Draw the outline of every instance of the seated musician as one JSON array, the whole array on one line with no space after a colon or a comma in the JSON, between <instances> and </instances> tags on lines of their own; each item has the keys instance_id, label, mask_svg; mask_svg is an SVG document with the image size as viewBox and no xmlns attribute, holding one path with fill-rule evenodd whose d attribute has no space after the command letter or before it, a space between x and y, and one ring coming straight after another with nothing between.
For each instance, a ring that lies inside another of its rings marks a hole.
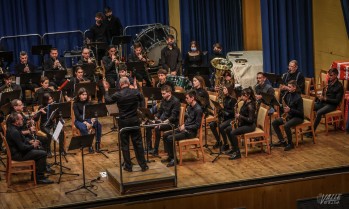
<instances>
[{"instance_id":1,"label":"seated musician","mask_svg":"<svg viewBox=\"0 0 349 209\"><path fill-rule=\"evenodd\" d=\"M214 91L218 92L221 91L221 87L225 85L226 84L232 84L233 86L235 85L234 78L232 76L230 71L225 71L222 76L223 76L223 81L219 84L221 85L211 85L214 86L209 89L210 91ZM215 79L216 78L212 79L215 80Z\"/></svg>"},{"instance_id":2,"label":"seated musician","mask_svg":"<svg viewBox=\"0 0 349 209\"><path fill-rule=\"evenodd\" d=\"M318 95L317 100L314 106L314 111L316 111L316 116L314 124L314 131L316 130L321 120L322 116L337 109L337 108L340 104L342 100L344 92L344 89L342 84L338 79L338 70L335 68L331 68L333 69L329 69L328 74L329 78L328 83L328 85L324 87L322 95ZM307 134L307 136L311 136L311 134Z\"/></svg>"},{"instance_id":3,"label":"seated musician","mask_svg":"<svg viewBox=\"0 0 349 209\"><path fill-rule=\"evenodd\" d=\"M87 83L91 81L88 78L84 77L84 71L81 66L77 66L75 69L75 77L72 77L69 82L63 89L63 90L65 97L66 100L69 101L74 97L75 85L75 84L82 83Z\"/></svg>"},{"instance_id":4,"label":"seated musician","mask_svg":"<svg viewBox=\"0 0 349 209\"><path fill-rule=\"evenodd\" d=\"M128 60L128 62L143 62L144 64L144 68L140 69L136 69L136 74L135 74L138 81L145 81L147 87L151 87L152 86L151 82L151 78L149 78L149 75L146 68L148 66L148 62L150 61L142 51L143 50L142 47L141 43L138 42L133 44L133 53L129 55Z\"/></svg>"},{"instance_id":5,"label":"seated musician","mask_svg":"<svg viewBox=\"0 0 349 209\"><path fill-rule=\"evenodd\" d=\"M227 137L230 132L226 132L231 126L231 122L234 118L235 114L235 112L234 108L237 102L235 94L234 85L228 84L226 84L223 88L224 99L223 102L223 109L221 109L218 113L218 114L221 119L219 126L220 135L222 136L223 140L223 147L219 136L219 135L217 131L217 122L214 122L216 121L210 123L210 128L216 140L216 144L212 147L215 149L219 148L221 145L223 151L227 151L229 148L228 142L227 141Z\"/></svg>"},{"instance_id":6,"label":"seated musician","mask_svg":"<svg viewBox=\"0 0 349 209\"><path fill-rule=\"evenodd\" d=\"M96 64L90 56L90 50L87 48L83 48L82 53L81 59L78 61L78 65L80 65L84 70L85 74L84 76L90 80L94 80L95 71L96 67ZM85 70L84 67L88 67L92 69L93 70Z\"/></svg>"},{"instance_id":7,"label":"seated musician","mask_svg":"<svg viewBox=\"0 0 349 209\"><path fill-rule=\"evenodd\" d=\"M56 48L51 48L50 53L50 58L44 62L44 69L45 71L52 70L66 70L65 62L63 58L59 58L58 49ZM57 79L59 80L53 80L56 86L54 87L60 86L63 81L62 79Z\"/></svg>"},{"instance_id":8,"label":"seated musician","mask_svg":"<svg viewBox=\"0 0 349 209\"><path fill-rule=\"evenodd\" d=\"M163 69L159 69L157 73L159 81L158 82L156 85L157 88L162 88L162 86L167 85L171 87L172 91L174 91L174 85L171 81L167 80L167 71Z\"/></svg>"},{"instance_id":9,"label":"seated musician","mask_svg":"<svg viewBox=\"0 0 349 209\"><path fill-rule=\"evenodd\" d=\"M77 98L76 102L74 102L73 106L74 116L75 114L75 119L74 123L76 127L80 130L81 135L88 135L90 131L93 127L94 128L96 132L96 139L95 148L98 153L100 149L102 127L99 121L96 121L96 118L93 118L83 119L83 112L84 106L89 104L89 98L90 100L89 92L84 88L80 88L77 94ZM93 153L94 151L92 145L89 149L89 153Z\"/></svg>"},{"instance_id":10,"label":"seated musician","mask_svg":"<svg viewBox=\"0 0 349 209\"><path fill-rule=\"evenodd\" d=\"M209 105L210 104L209 99L209 95L207 91L205 89L206 87L204 79L200 76L194 76L193 81L193 87L196 93L197 99L197 100L199 104L202 108L204 110L204 114L206 112ZM207 114L206 115L207 117Z\"/></svg>"},{"instance_id":11,"label":"seated musician","mask_svg":"<svg viewBox=\"0 0 349 209\"><path fill-rule=\"evenodd\" d=\"M191 90L186 93L186 101L188 104L188 106L186 110L186 118L184 124L181 124L179 128L175 130L175 134L174 137L176 141L187 139L195 138L199 129L201 125L201 122L203 111L201 107L198 103L196 99L196 92L192 90ZM175 162L174 161L174 153L175 155L173 148L173 137L172 132L168 132L163 135L165 149L168 153L168 157L166 160L162 160L162 162L168 162L167 167L169 167L174 166Z\"/></svg>"},{"instance_id":12,"label":"seated musician","mask_svg":"<svg viewBox=\"0 0 349 209\"><path fill-rule=\"evenodd\" d=\"M120 65L119 70L119 77L122 78L128 78L128 79L130 83L129 88L138 89L138 84L136 80L129 76L129 74L127 72L127 66L125 65ZM116 88L117 90L121 90L119 82L119 79L116 83Z\"/></svg>"},{"instance_id":13,"label":"seated musician","mask_svg":"<svg viewBox=\"0 0 349 209\"><path fill-rule=\"evenodd\" d=\"M268 105L261 94L262 93L269 94L267 95L275 96L275 91L273 87L267 82L267 78L265 76L263 72L258 72L257 75L257 83L255 87L255 96L257 103L258 104L263 103L267 105Z\"/></svg>"},{"instance_id":14,"label":"seated musician","mask_svg":"<svg viewBox=\"0 0 349 209\"><path fill-rule=\"evenodd\" d=\"M231 125L230 128L226 129L226 131L230 131L229 135L228 135L230 143L231 143L232 149L226 152L226 154L230 155L229 160L233 160L241 158L241 154L239 149L237 136L240 135L254 131L256 127L256 101L254 95L254 93L251 87L242 90L241 100L243 101L243 105L238 113L236 111L235 113L234 130Z\"/></svg>"},{"instance_id":15,"label":"seated musician","mask_svg":"<svg viewBox=\"0 0 349 209\"><path fill-rule=\"evenodd\" d=\"M34 100L37 101L38 101L38 95L42 93L49 93L54 91L50 88L49 87L49 83L50 83L49 79L45 76L43 77L41 77L40 84L42 86L38 89L36 91L34 95Z\"/></svg>"},{"instance_id":16,"label":"seated musician","mask_svg":"<svg viewBox=\"0 0 349 209\"><path fill-rule=\"evenodd\" d=\"M160 106L156 114L155 115L155 120L157 120L153 123L169 123L176 125L174 126L178 126L180 109L180 103L178 99L174 96L172 94L172 90L170 86L164 85L161 89L162 96L163 98L160 104ZM157 156L158 156L158 151L160 140L161 135L161 131L165 131L170 130L173 128L169 125L161 125L155 127L155 139L154 150L150 150L152 149L152 133L151 128L147 128L146 131L146 138L148 149L152 155Z\"/></svg>"},{"instance_id":17,"label":"seated musician","mask_svg":"<svg viewBox=\"0 0 349 209\"><path fill-rule=\"evenodd\" d=\"M42 184L50 184L54 181L49 180L44 174L46 167L46 163L47 153L43 150L37 149L40 145L40 141L29 140L29 141L25 139L21 132L21 128L24 124L23 118L22 114L13 111L7 120L7 126L6 139L11 151L11 156L13 160L18 161L34 160L35 162L37 183Z\"/></svg>"},{"instance_id":18,"label":"seated musician","mask_svg":"<svg viewBox=\"0 0 349 209\"><path fill-rule=\"evenodd\" d=\"M12 82L12 77L10 73L5 73L3 77L4 83L0 88L0 93L6 92L10 92L16 90L20 90L21 92L21 87L18 85Z\"/></svg>"},{"instance_id":19,"label":"seated musician","mask_svg":"<svg viewBox=\"0 0 349 209\"><path fill-rule=\"evenodd\" d=\"M289 63L288 67L288 71L282 75L282 80L285 85L283 85L281 84L279 88L280 88L280 94L281 98L288 92L288 88L287 85L289 81L294 80L297 82L297 85L301 92L302 93L304 94L305 80L304 76L300 70L298 68L298 62L295 60L291 60Z\"/></svg>"},{"instance_id":20,"label":"seated musician","mask_svg":"<svg viewBox=\"0 0 349 209\"><path fill-rule=\"evenodd\" d=\"M294 148L292 140L292 135L291 128L304 122L304 115L303 100L299 90L297 90L297 81L292 80L288 82L288 92L282 97L283 111L284 114L280 118L276 119L271 123L278 137L279 142L273 146L285 146L284 151L288 151ZM287 137L287 143L283 138L283 134L281 133L280 126L284 124L284 129L286 133Z\"/></svg>"}]
</instances>

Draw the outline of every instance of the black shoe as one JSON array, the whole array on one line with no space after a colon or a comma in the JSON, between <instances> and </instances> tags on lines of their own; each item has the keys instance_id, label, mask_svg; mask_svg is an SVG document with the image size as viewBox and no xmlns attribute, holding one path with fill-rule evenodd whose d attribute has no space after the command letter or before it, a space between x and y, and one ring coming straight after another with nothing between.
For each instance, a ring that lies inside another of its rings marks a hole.
<instances>
[{"instance_id":1,"label":"black shoe","mask_svg":"<svg viewBox=\"0 0 349 209\"><path fill-rule=\"evenodd\" d=\"M93 147L89 147L89 153L92 154L94 153L94 151Z\"/></svg>"},{"instance_id":2,"label":"black shoe","mask_svg":"<svg viewBox=\"0 0 349 209\"><path fill-rule=\"evenodd\" d=\"M231 157L230 155L229 160L233 160L241 158L241 154L240 151L236 151L235 153L234 151L232 155L231 153Z\"/></svg>"},{"instance_id":3,"label":"black shoe","mask_svg":"<svg viewBox=\"0 0 349 209\"><path fill-rule=\"evenodd\" d=\"M285 147L287 144L285 141L279 140L280 141L272 146L276 147Z\"/></svg>"},{"instance_id":4,"label":"black shoe","mask_svg":"<svg viewBox=\"0 0 349 209\"><path fill-rule=\"evenodd\" d=\"M141 171L144 172L150 168L146 165L141 167Z\"/></svg>"},{"instance_id":5,"label":"black shoe","mask_svg":"<svg viewBox=\"0 0 349 209\"><path fill-rule=\"evenodd\" d=\"M167 157L169 158L163 159L161 161L162 163L166 163L171 161L171 158Z\"/></svg>"},{"instance_id":6,"label":"black shoe","mask_svg":"<svg viewBox=\"0 0 349 209\"><path fill-rule=\"evenodd\" d=\"M292 144L288 144L284 149L284 151L288 151L292 149L294 149L294 145Z\"/></svg>"},{"instance_id":7,"label":"black shoe","mask_svg":"<svg viewBox=\"0 0 349 209\"><path fill-rule=\"evenodd\" d=\"M51 167L47 165L46 168L45 172L49 174L55 174L55 170L51 169Z\"/></svg>"},{"instance_id":8,"label":"black shoe","mask_svg":"<svg viewBox=\"0 0 349 209\"><path fill-rule=\"evenodd\" d=\"M223 154L229 155L234 153L233 149L229 150L228 150Z\"/></svg>"},{"instance_id":9,"label":"black shoe","mask_svg":"<svg viewBox=\"0 0 349 209\"><path fill-rule=\"evenodd\" d=\"M228 151L229 149L229 145L228 144L224 144L223 146L222 144L221 151Z\"/></svg>"},{"instance_id":10,"label":"black shoe","mask_svg":"<svg viewBox=\"0 0 349 209\"><path fill-rule=\"evenodd\" d=\"M100 150L100 143L95 143L95 148L96 152L99 152Z\"/></svg>"},{"instance_id":11,"label":"black shoe","mask_svg":"<svg viewBox=\"0 0 349 209\"><path fill-rule=\"evenodd\" d=\"M169 167L173 167L175 164L174 158L173 160L172 158L166 166ZM178 159L177 162L178 164Z\"/></svg>"},{"instance_id":12,"label":"black shoe","mask_svg":"<svg viewBox=\"0 0 349 209\"><path fill-rule=\"evenodd\" d=\"M38 179L37 182L39 184L50 184L55 183L53 181L47 178L41 178L43 179Z\"/></svg>"},{"instance_id":13,"label":"black shoe","mask_svg":"<svg viewBox=\"0 0 349 209\"><path fill-rule=\"evenodd\" d=\"M132 172L132 167L124 166L123 170L130 172Z\"/></svg>"},{"instance_id":14,"label":"black shoe","mask_svg":"<svg viewBox=\"0 0 349 209\"><path fill-rule=\"evenodd\" d=\"M219 141L217 141L213 147L214 149L218 149L221 145L221 142Z\"/></svg>"}]
</instances>

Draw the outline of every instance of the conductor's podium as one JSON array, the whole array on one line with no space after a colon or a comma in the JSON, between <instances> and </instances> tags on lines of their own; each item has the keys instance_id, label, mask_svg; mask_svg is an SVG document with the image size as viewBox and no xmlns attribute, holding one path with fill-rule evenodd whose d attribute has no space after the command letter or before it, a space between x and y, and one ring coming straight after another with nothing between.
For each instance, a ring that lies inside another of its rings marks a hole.
<instances>
[{"instance_id":1,"label":"conductor's podium","mask_svg":"<svg viewBox=\"0 0 349 209\"><path fill-rule=\"evenodd\" d=\"M120 176L120 167L110 168L112 169L107 169L107 174L109 180L116 189L122 194L133 193L148 190L152 190L156 189L165 188L177 187L177 179L175 173L175 169L168 168L163 164L159 162L148 163L149 170L142 172L139 165L133 165L133 172L122 171L122 182Z\"/></svg>"}]
</instances>

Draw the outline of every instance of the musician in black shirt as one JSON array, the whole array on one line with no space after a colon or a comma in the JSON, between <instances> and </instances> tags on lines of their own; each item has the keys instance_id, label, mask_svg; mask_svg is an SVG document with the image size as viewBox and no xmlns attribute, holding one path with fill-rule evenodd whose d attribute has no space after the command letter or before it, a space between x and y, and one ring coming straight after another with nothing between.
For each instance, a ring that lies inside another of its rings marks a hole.
<instances>
[{"instance_id":1,"label":"musician in black shirt","mask_svg":"<svg viewBox=\"0 0 349 209\"><path fill-rule=\"evenodd\" d=\"M50 58L44 62L44 69L45 71L50 70L65 70L66 72L66 68L64 59L60 58L59 59L58 49L56 48L51 48L50 53ZM64 79L62 78L57 78L55 76L53 80L52 80L55 85L55 89L56 88L59 86L60 86Z\"/></svg>"},{"instance_id":2,"label":"musician in black shirt","mask_svg":"<svg viewBox=\"0 0 349 209\"><path fill-rule=\"evenodd\" d=\"M169 73L171 73L171 75L176 75L180 73L179 71L181 66L182 58L182 56L179 48L176 46L174 36L171 34L167 36L166 40L167 46L161 50L161 62L162 68L168 70Z\"/></svg>"},{"instance_id":3,"label":"musician in black shirt","mask_svg":"<svg viewBox=\"0 0 349 209\"><path fill-rule=\"evenodd\" d=\"M7 92L15 91L16 90L20 90L21 92L21 87L18 85L12 82L12 78L11 74L7 72L8 73L5 73L3 77L4 83L0 88L0 93Z\"/></svg>"},{"instance_id":4,"label":"musician in black shirt","mask_svg":"<svg viewBox=\"0 0 349 209\"><path fill-rule=\"evenodd\" d=\"M142 45L138 42L133 44L133 53L129 55L128 60L130 62L143 62L145 66L139 69L136 69L135 74L136 77L138 81L142 81L144 80L146 81L146 85L147 87L151 87L151 78L149 78L149 75L146 68L149 60L142 51Z\"/></svg>"},{"instance_id":5,"label":"musician in black shirt","mask_svg":"<svg viewBox=\"0 0 349 209\"><path fill-rule=\"evenodd\" d=\"M196 92L194 91L188 91L186 94L186 101L188 104L186 112L186 118L184 124L181 124L179 128L175 130L175 132L174 139L177 141L194 138L197 136L197 133L201 125L202 116L203 112L201 107L196 100ZM175 155L173 148L173 137L172 132L168 132L170 133L165 133L163 137L164 141L165 149L168 153L168 157L166 160L162 160L162 162L168 162L167 167L175 166L174 165L174 153Z\"/></svg>"},{"instance_id":6,"label":"musician in black shirt","mask_svg":"<svg viewBox=\"0 0 349 209\"><path fill-rule=\"evenodd\" d=\"M125 127L140 126L140 121L137 115L137 109L139 105L144 99L140 92L138 90L129 88L130 84L128 78L124 77L119 79L119 83L121 90L110 96L108 92L109 88L107 81L103 81L104 86L105 90L105 99L106 103L111 103L116 102L119 110L119 119L118 121L120 130ZM124 170L132 173L132 164L130 156L129 145L129 141L130 135L132 141L136 157L142 171L145 171L149 169L146 163L141 135L140 128L136 130L123 131L121 135L121 146L124 162Z\"/></svg>"},{"instance_id":7,"label":"musician in black shirt","mask_svg":"<svg viewBox=\"0 0 349 209\"><path fill-rule=\"evenodd\" d=\"M102 58L102 61L106 71L105 73L107 82L109 83L112 88L115 88L116 86L116 82L118 81L119 77L119 73L120 65L119 67L120 62L119 58L117 54L118 53L116 48L114 45L110 45L108 48L108 54Z\"/></svg>"},{"instance_id":8,"label":"musician in black shirt","mask_svg":"<svg viewBox=\"0 0 349 209\"><path fill-rule=\"evenodd\" d=\"M161 88L166 85L171 87L172 91L176 90L175 89L174 85L171 81L167 80L167 71L163 69L159 69L157 73L159 81L158 82L156 85L157 88Z\"/></svg>"},{"instance_id":9,"label":"musician in black shirt","mask_svg":"<svg viewBox=\"0 0 349 209\"><path fill-rule=\"evenodd\" d=\"M180 108L180 103L178 99L174 96L172 94L172 90L170 86L165 85L161 89L162 96L163 98L161 101L160 106L156 114L155 115L155 123L168 123L168 122L178 127ZM164 131L171 130L172 127L169 125L162 125L155 127L155 140L154 149L149 152L155 156L158 156L158 151L160 140L161 135L161 131ZM151 128L147 128L146 131L146 137L148 148L148 149L152 147L151 140L152 139L152 135Z\"/></svg>"},{"instance_id":10,"label":"musician in black shirt","mask_svg":"<svg viewBox=\"0 0 349 209\"><path fill-rule=\"evenodd\" d=\"M11 156L13 160L18 161L35 160L36 174L37 182L41 184L50 184L54 181L49 180L44 174L46 167L46 162L47 154L45 151L37 149L40 145L40 142L36 140L36 141L32 140L28 141L25 139L21 133L21 128L24 124L23 117L20 113L12 112L7 121L7 125L6 139L11 151Z\"/></svg>"},{"instance_id":11,"label":"musician in black shirt","mask_svg":"<svg viewBox=\"0 0 349 209\"><path fill-rule=\"evenodd\" d=\"M36 68L36 66L28 61L28 56L27 52L23 51L21 51L20 54L20 63L17 63L15 66L15 72L17 76L18 76L23 73L31 73L35 72Z\"/></svg>"},{"instance_id":12,"label":"musician in black shirt","mask_svg":"<svg viewBox=\"0 0 349 209\"><path fill-rule=\"evenodd\" d=\"M118 17L114 16L113 13L112 9L110 7L106 7L104 10L105 20L104 18L103 22L106 26L107 35L107 39L108 43L111 43L113 37L116 36L121 36L123 33L123 27Z\"/></svg>"},{"instance_id":13,"label":"musician in black shirt","mask_svg":"<svg viewBox=\"0 0 349 209\"><path fill-rule=\"evenodd\" d=\"M49 84L50 82L48 78L44 76L45 77L41 77L40 83L41 87L36 90L34 96L34 101L37 102L38 102L38 98L39 94L44 93L49 93L54 91L53 89L49 88Z\"/></svg>"},{"instance_id":14,"label":"musician in black shirt","mask_svg":"<svg viewBox=\"0 0 349 209\"><path fill-rule=\"evenodd\" d=\"M284 150L288 151L294 148L292 140L292 135L291 128L304 122L304 115L303 100L301 96L299 91L297 91L297 81L293 80L288 82L288 86L289 92L282 97L282 103L286 105L283 106L283 111L286 115L283 116L287 118L280 118L276 119L271 123L278 137L279 142L273 146L286 146ZM283 138L283 134L282 134L279 126L284 125L284 129L286 133L288 142L287 145Z\"/></svg>"},{"instance_id":15,"label":"musician in black shirt","mask_svg":"<svg viewBox=\"0 0 349 209\"><path fill-rule=\"evenodd\" d=\"M209 102L209 95L208 93L205 89L206 87L204 79L200 76L194 76L193 81L193 87L196 93L197 99L197 100L199 104L206 113L208 107L210 103ZM206 115L207 117L207 114Z\"/></svg>"},{"instance_id":16,"label":"musician in black shirt","mask_svg":"<svg viewBox=\"0 0 349 209\"><path fill-rule=\"evenodd\" d=\"M297 86L302 94L304 94L305 80L304 76L300 71L298 68L298 63L296 60L292 60L289 62L288 71L282 75L282 79L284 84L288 84L289 81L294 80L296 81L297 85ZM287 94L288 90L287 85L280 85L280 90L281 98L286 92Z\"/></svg>"}]
</instances>

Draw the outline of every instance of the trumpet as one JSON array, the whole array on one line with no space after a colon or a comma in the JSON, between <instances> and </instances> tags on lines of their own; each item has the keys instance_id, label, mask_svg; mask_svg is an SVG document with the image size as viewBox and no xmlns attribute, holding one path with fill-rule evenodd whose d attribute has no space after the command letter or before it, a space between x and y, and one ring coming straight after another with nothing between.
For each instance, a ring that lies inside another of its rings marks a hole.
<instances>
[{"instance_id":1,"label":"trumpet","mask_svg":"<svg viewBox=\"0 0 349 209\"><path fill-rule=\"evenodd\" d=\"M58 69L59 70L64 70L63 66L61 64L57 58L54 58L54 67L55 65Z\"/></svg>"}]
</instances>

